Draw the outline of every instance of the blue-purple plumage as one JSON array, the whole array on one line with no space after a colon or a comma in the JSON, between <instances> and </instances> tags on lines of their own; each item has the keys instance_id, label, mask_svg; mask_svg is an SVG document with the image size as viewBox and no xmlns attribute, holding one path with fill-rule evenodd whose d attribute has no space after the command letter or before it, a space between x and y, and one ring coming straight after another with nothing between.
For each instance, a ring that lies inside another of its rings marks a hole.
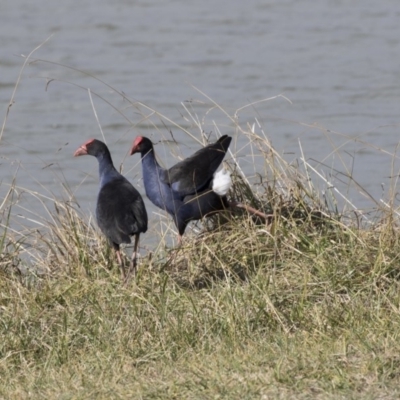
<instances>
[{"instance_id":1,"label":"blue-purple plumage","mask_svg":"<svg viewBox=\"0 0 400 400\"><path fill-rule=\"evenodd\" d=\"M136 252L140 233L144 233L147 229L148 219L147 214L143 200L140 194L125 177L118 172L113 165L110 152L104 143L95 139L88 141L77 150L74 155L76 156L89 154L97 158L99 165L100 188L97 199L96 214L96 219L99 227L116 251L121 270L125 278L125 272L119 252L119 244L132 242L130 236L135 236L135 242L131 268L134 272L136 265Z\"/></svg>"},{"instance_id":2,"label":"blue-purple plumage","mask_svg":"<svg viewBox=\"0 0 400 400\"><path fill-rule=\"evenodd\" d=\"M212 212L223 210L229 205L225 196L221 196L212 191L212 183L215 172L221 163L229 147L232 138L224 135L216 142L201 149L188 158L178 163L168 170L161 167L156 159L152 142L146 137L139 137L135 140L130 154L140 152L142 157L143 180L147 196L156 206L168 212L173 218L180 236L184 233L187 224L192 220L197 220Z\"/></svg>"}]
</instances>

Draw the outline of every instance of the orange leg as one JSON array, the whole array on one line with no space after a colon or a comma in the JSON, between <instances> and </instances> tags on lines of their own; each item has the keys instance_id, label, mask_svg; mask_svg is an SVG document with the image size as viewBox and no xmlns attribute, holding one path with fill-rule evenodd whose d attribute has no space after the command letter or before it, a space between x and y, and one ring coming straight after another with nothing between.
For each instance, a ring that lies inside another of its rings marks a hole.
<instances>
[{"instance_id":1,"label":"orange leg","mask_svg":"<svg viewBox=\"0 0 400 400\"><path fill-rule=\"evenodd\" d=\"M139 235L141 234L135 234L134 245L130 267L128 275L125 278L125 282L127 282L130 278L131 275L135 276L136 275L137 265L137 250L139 243Z\"/></svg>"},{"instance_id":2,"label":"orange leg","mask_svg":"<svg viewBox=\"0 0 400 400\"><path fill-rule=\"evenodd\" d=\"M120 269L121 273L121 279L124 280L126 279L126 273L123 261L121 257L120 250L116 250L116 254Z\"/></svg>"},{"instance_id":3,"label":"orange leg","mask_svg":"<svg viewBox=\"0 0 400 400\"><path fill-rule=\"evenodd\" d=\"M247 211L251 214L258 216L262 218L267 222L265 223L270 223L271 220L273 216L273 214L266 214L252 207L239 202L230 202L229 205L229 207L234 208L239 208L243 209Z\"/></svg>"},{"instance_id":4,"label":"orange leg","mask_svg":"<svg viewBox=\"0 0 400 400\"><path fill-rule=\"evenodd\" d=\"M178 238L177 243L178 241L177 245L179 248L182 244L182 235L178 234Z\"/></svg>"}]
</instances>

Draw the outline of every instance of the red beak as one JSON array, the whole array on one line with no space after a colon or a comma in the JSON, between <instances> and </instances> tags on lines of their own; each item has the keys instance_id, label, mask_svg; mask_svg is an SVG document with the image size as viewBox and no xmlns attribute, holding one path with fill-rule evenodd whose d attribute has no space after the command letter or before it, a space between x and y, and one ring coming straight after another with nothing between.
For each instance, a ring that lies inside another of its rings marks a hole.
<instances>
[{"instance_id":1,"label":"red beak","mask_svg":"<svg viewBox=\"0 0 400 400\"><path fill-rule=\"evenodd\" d=\"M87 149L85 145L84 145L80 147L75 151L74 156L75 157L83 155L87 155L88 153L87 154Z\"/></svg>"},{"instance_id":2,"label":"red beak","mask_svg":"<svg viewBox=\"0 0 400 400\"><path fill-rule=\"evenodd\" d=\"M138 145L134 143L130 151L130 155L132 155L138 152L139 151L138 149Z\"/></svg>"}]
</instances>

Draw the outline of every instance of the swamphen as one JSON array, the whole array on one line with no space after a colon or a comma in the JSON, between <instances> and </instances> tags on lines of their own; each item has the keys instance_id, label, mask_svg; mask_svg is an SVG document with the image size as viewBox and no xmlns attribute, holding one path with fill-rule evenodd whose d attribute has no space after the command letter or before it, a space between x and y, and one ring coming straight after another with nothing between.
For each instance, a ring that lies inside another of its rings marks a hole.
<instances>
[{"instance_id":1,"label":"swamphen","mask_svg":"<svg viewBox=\"0 0 400 400\"><path fill-rule=\"evenodd\" d=\"M139 136L134 140L130 154L141 152L144 187L148 198L158 207L168 212L173 218L178 230L178 242L180 243L187 224L193 220L198 220L207 214L225 209L229 206L226 195L231 185L230 175L222 171L215 173L222 161L231 142L231 137L224 135L218 141L199 150L190 157L178 163L168 170L161 167L157 161L154 152L153 144L147 137Z\"/></svg>"},{"instance_id":2,"label":"swamphen","mask_svg":"<svg viewBox=\"0 0 400 400\"><path fill-rule=\"evenodd\" d=\"M130 274L136 272L136 259L140 233L144 233L147 229L148 219L146 209L142 198L138 191L134 188L130 182L115 169L109 150L103 142L96 139L90 139L77 149L73 156L91 155L97 158L99 165L100 189L98 194L96 210L96 217L98 225L101 230L115 249L123 280L126 280ZM135 236L134 248L129 272L127 276L125 269L120 253L120 243L131 243L130 236Z\"/></svg>"}]
</instances>

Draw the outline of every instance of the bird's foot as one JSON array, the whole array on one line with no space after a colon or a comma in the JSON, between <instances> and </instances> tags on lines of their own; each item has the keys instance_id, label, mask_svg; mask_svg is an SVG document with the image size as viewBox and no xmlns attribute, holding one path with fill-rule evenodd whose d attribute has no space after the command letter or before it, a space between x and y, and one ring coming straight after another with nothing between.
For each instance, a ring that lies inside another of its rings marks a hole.
<instances>
[{"instance_id":1,"label":"bird's foot","mask_svg":"<svg viewBox=\"0 0 400 400\"><path fill-rule=\"evenodd\" d=\"M267 224L269 224L270 223L273 216L273 214L266 214L248 205L244 204L240 202L230 202L229 205L232 208L240 208L245 210L251 214L259 217L264 219Z\"/></svg>"},{"instance_id":2,"label":"bird's foot","mask_svg":"<svg viewBox=\"0 0 400 400\"><path fill-rule=\"evenodd\" d=\"M136 254L133 259L131 261L128 273L125 278L124 281L125 284L128 283L131 278L131 277L135 277L137 272L137 259Z\"/></svg>"}]
</instances>

